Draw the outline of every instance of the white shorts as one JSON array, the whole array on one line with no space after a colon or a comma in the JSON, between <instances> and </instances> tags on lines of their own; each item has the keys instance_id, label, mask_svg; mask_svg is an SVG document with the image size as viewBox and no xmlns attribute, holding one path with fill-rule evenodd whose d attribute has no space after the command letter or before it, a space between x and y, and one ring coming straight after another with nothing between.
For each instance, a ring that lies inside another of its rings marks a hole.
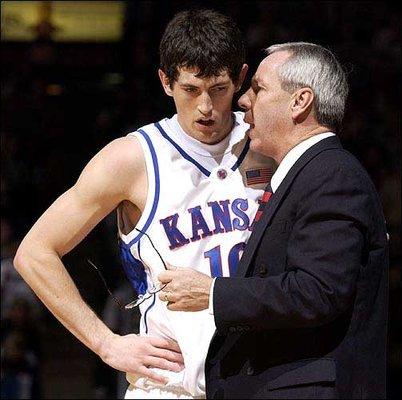
<instances>
[{"instance_id":1,"label":"white shorts","mask_svg":"<svg viewBox=\"0 0 402 400\"><path fill-rule=\"evenodd\" d=\"M151 387L148 389L140 388L130 385L127 389L124 399L129 399L201 399L206 397L193 397L192 395L182 388L165 386L167 387Z\"/></svg>"},{"instance_id":2,"label":"white shorts","mask_svg":"<svg viewBox=\"0 0 402 400\"><path fill-rule=\"evenodd\" d=\"M193 396L180 385L176 382L169 382L164 386L152 382L145 378L141 378L137 379L132 376L128 374L126 378L130 383L129 387L128 387L124 398L127 399L205 399L205 396Z\"/></svg>"}]
</instances>

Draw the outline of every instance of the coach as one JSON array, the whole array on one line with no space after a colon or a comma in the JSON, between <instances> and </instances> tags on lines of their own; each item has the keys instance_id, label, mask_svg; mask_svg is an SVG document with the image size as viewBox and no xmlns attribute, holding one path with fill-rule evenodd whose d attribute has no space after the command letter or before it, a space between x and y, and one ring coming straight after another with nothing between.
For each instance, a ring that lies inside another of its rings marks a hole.
<instances>
[{"instance_id":1,"label":"coach","mask_svg":"<svg viewBox=\"0 0 402 400\"><path fill-rule=\"evenodd\" d=\"M279 165L264 196L259 217L234 277L212 279L196 272L180 269L163 273L159 279L169 283L164 290L169 292L168 309L192 311L211 307L217 330L211 344L206 362L207 397L212 398L385 398L386 340L388 273L388 248L385 222L378 197L371 180L356 159L343 149L336 134L340 129L348 90L345 73L331 52L318 45L306 43L288 43L269 47L252 81L251 87L238 102L246 111L245 121L250 123L251 148L275 159Z\"/></svg>"}]
</instances>

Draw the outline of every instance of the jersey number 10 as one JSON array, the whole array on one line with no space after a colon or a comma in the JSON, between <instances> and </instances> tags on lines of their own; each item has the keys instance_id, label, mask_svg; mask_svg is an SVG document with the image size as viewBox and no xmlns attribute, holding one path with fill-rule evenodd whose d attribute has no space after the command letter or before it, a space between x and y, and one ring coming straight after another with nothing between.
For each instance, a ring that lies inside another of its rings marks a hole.
<instances>
[{"instance_id":1,"label":"jersey number 10","mask_svg":"<svg viewBox=\"0 0 402 400\"><path fill-rule=\"evenodd\" d=\"M208 258L210 263L211 277L223 277L221 248L220 245L215 247L208 251L204 252L204 258ZM245 247L245 242L240 242L232 247L228 255L229 276L234 276L237 270L237 267L242 253Z\"/></svg>"}]
</instances>

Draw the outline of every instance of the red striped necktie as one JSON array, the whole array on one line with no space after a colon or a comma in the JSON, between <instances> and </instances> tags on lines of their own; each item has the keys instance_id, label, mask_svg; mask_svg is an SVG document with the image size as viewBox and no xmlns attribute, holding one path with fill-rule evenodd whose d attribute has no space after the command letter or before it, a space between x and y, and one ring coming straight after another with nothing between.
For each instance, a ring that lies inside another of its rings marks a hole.
<instances>
[{"instance_id":1,"label":"red striped necktie","mask_svg":"<svg viewBox=\"0 0 402 400\"><path fill-rule=\"evenodd\" d=\"M272 189L270 184L268 184L264 192L260 201L259 207L256 214L252 225L253 225L257 222L258 222L261 217L263 213L263 211L266 206L272 195L273 194Z\"/></svg>"}]
</instances>

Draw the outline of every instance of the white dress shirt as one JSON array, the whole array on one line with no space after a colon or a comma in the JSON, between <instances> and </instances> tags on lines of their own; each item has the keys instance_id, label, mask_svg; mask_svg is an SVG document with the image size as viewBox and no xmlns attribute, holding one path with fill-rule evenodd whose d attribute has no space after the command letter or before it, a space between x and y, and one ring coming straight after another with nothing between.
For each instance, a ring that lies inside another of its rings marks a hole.
<instances>
[{"instance_id":1,"label":"white dress shirt","mask_svg":"<svg viewBox=\"0 0 402 400\"><path fill-rule=\"evenodd\" d=\"M290 150L283 159L276 170L271 179L271 185L272 191L274 194L292 167L303 154L311 147L320 141L327 138L336 135L332 132L326 132L319 134L315 135L303 141ZM210 287L209 305L208 309L210 314L214 315L213 308L213 291L216 278L215 277Z\"/></svg>"}]
</instances>

